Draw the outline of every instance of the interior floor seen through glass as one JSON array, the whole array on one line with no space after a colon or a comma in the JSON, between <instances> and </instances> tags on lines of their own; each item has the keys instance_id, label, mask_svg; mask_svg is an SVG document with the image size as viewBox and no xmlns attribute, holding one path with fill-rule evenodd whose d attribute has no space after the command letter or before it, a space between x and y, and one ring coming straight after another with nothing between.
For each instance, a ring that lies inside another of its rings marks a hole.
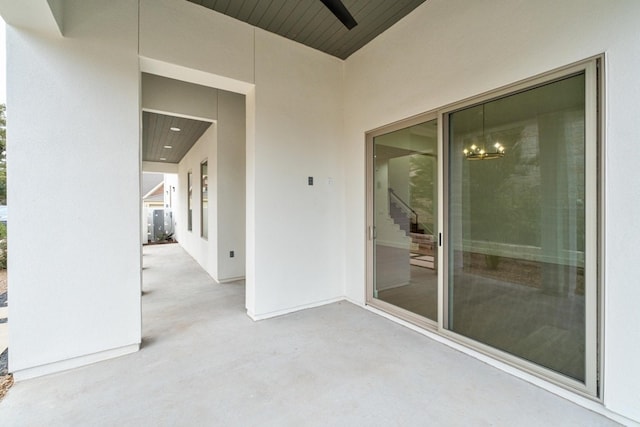
<instances>
[{"instance_id":1,"label":"interior floor seen through glass","mask_svg":"<svg viewBox=\"0 0 640 427\"><path fill-rule=\"evenodd\" d=\"M374 287L374 298L432 320L437 321L438 294L437 251L436 242L438 193L437 188L437 122L433 120L379 136L374 138L374 216L375 234L374 257L375 262Z\"/></svg>"}]
</instances>

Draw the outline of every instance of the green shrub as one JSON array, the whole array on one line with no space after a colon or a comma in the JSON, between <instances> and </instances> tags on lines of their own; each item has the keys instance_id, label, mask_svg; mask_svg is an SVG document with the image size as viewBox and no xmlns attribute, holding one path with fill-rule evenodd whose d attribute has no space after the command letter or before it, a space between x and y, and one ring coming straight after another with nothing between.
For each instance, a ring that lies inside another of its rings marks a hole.
<instances>
[{"instance_id":1,"label":"green shrub","mask_svg":"<svg viewBox=\"0 0 640 427\"><path fill-rule=\"evenodd\" d=\"M6 224L0 222L0 269L7 269L7 228Z\"/></svg>"}]
</instances>

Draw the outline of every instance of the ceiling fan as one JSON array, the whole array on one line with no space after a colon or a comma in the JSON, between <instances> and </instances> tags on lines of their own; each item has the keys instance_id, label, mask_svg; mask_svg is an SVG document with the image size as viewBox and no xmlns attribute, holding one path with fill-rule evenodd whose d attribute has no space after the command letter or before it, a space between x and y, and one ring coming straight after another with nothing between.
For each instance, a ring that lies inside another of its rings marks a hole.
<instances>
[{"instance_id":1,"label":"ceiling fan","mask_svg":"<svg viewBox=\"0 0 640 427\"><path fill-rule=\"evenodd\" d=\"M343 23L348 30L350 30L355 27L357 23L346 7L344 5L341 0L321 0L322 3Z\"/></svg>"}]
</instances>

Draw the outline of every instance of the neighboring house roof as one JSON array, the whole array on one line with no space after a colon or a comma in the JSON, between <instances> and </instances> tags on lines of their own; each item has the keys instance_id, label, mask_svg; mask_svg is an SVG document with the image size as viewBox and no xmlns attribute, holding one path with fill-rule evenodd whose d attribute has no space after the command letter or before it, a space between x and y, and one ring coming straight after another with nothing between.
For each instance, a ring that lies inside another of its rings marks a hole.
<instances>
[{"instance_id":1,"label":"neighboring house roof","mask_svg":"<svg viewBox=\"0 0 640 427\"><path fill-rule=\"evenodd\" d=\"M147 202L152 201L164 201L164 181L158 183L155 187L145 194L143 196L143 201Z\"/></svg>"},{"instance_id":2,"label":"neighboring house roof","mask_svg":"<svg viewBox=\"0 0 640 427\"><path fill-rule=\"evenodd\" d=\"M162 194L154 194L156 195L151 195L143 199L144 202L149 203L159 202L160 203L164 203L164 198Z\"/></svg>"},{"instance_id":3,"label":"neighboring house roof","mask_svg":"<svg viewBox=\"0 0 640 427\"><path fill-rule=\"evenodd\" d=\"M164 183L164 174L160 173L148 173L146 172L142 174L142 189L141 194L143 195L143 199L153 190L155 190L159 185Z\"/></svg>"}]
</instances>

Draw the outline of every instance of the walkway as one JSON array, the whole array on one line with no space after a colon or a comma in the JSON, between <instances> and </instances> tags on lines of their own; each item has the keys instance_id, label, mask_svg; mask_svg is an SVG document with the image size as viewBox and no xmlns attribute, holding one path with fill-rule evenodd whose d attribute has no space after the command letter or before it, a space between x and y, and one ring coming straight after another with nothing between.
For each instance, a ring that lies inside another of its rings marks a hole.
<instances>
[{"instance_id":1,"label":"walkway","mask_svg":"<svg viewBox=\"0 0 640 427\"><path fill-rule=\"evenodd\" d=\"M141 352L93 365L16 384L0 404L0 426L164 426L168 425L355 426L484 426L607 426L615 423L350 303L342 302L255 323L245 315L243 283L216 285L178 245L145 247L143 313L144 344Z\"/></svg>"},{"instance_id":2,"label":"walkway","mask_svg":"<svg viewBox=\"0 0 640 427\"><path fill-rule=\"evenodd\" d=\"M4 352L7 350L8 344L8 308L5 304L5 306L0 306L0 375L6 375L6 367L5 356Z\"/></svg>"},{"instance_id":3,"label":"walkway","mask_svg":"<svg viewBox=\"0 0 640 427\"><path fill-rule=\"evenodd\" d=\"M7 374L7 353L6 353L8 346L8 323L7 286L7 270L0 270L0 377Z\"/></svg>"}]
</instances>

